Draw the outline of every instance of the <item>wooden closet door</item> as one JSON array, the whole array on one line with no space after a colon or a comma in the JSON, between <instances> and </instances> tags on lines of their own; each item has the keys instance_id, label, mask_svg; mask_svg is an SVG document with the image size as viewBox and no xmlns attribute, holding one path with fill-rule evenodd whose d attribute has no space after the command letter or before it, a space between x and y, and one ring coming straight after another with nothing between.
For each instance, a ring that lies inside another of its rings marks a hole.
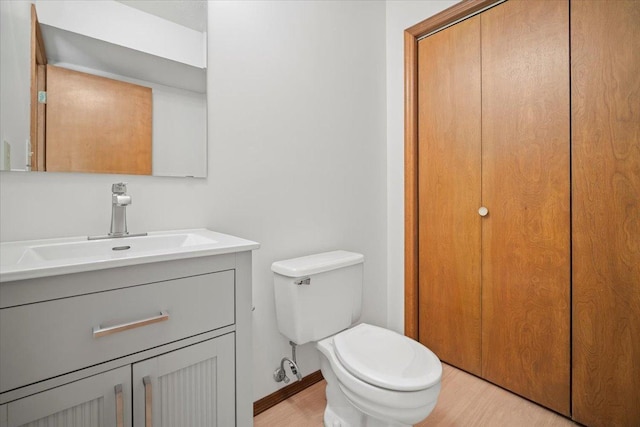
<instances>
[{"instance_id":1,"label":"wooden closet door","mask_svg":"<svg viewBox=\"0 0 640 427\"><path fill-rule=\"evenodd\" d=\"M575 420L590 426L640 426L640 1L575 1L571 3L572 93L572 118L573 256L573 414Z\"/></svg>"},{"instance_id":2,"label":"wooden closet door","mask_svg":"<svg viewBox=\"0 0 640 427\"><path fill-rule=\"evenodd\" d=\"M569 29L568 0L507 1L482 14L482 202L490 212L482 221L482 377L563 414L569 414L570 372L570 267L569 88Z\"/></svg>"},{"instance_id":3,"label":"wooden closet door","mask_svg":"<svg viewBox=\"0 0 640 427\"><path fill-rule=\"evenodd\" d=\"M418 45L418 120L419 254L419 340L437 354L442 360L478 375L481 367L480 270L480 218L476 212L480 203L480 156L481 152L480 129L480 16L468 20L421 40Z\"/></svg>"},{"instance_id":4,"label":"wooden closet door","mask_svg":"<svg viewBox=\"0 0 640 427\"><path fill-rule=\"evenodd\" d=\"M52 172L83 172L152 175L152 89L134 84L49 65L47 65L46 150L46 170Z\"/></svg>"}]
</instances>

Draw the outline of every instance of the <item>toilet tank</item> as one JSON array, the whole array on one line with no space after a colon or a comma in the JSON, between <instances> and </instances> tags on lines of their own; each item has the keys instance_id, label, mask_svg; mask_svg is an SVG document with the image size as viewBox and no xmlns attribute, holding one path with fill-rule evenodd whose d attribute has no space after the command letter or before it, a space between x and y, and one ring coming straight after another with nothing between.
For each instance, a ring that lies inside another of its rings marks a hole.
<instances>
[{"instance_id":1,"label":"toilet tank","mask_svg":"<svg viewBox=\"0 0 640 427\"><path fill-rule=\"evenodd\" d=\"M360 318L362 304L363 270L364 256L361 254L338 250L273 263L276 311L278 327L281 333L298 345L312 341L317 341L346 329Z\"/></svg>"}]
</instances>

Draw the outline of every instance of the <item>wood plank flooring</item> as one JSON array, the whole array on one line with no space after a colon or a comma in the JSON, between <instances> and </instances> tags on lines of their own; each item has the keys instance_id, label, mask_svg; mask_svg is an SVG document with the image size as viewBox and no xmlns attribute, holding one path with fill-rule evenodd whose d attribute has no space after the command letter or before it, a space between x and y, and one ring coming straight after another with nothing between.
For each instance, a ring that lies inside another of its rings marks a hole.
<instances>
[{"instance_id":1,"label":"wood plank flooring","mask_svg":"<svg viewBox=\"0 0 640 427\"><path fill-rule=\"evenodd\" d=\"M482 427L486 426L497 427L540 427L577 426L578 424L540 406L480 379L448 365L443 364L442 388L437 406L427 419L416 426L423 427L443 426L448 427ZM325 381L323 380L281 403L255 417L254 427L322 427L323 413L326 402L325 397Z\"/></svg>"},{"instance_id":2,"label":"wood plank flooring","mask_svg":"<svg viewBox=\"0 0 640 427\"><path fill-rule=\"evenodd\" d=\"M254 427L286 427L323 426L323 414L326 403L325 391L326 381L322 380L286 400L254 417Z\"/></svg>"}]
</instances>

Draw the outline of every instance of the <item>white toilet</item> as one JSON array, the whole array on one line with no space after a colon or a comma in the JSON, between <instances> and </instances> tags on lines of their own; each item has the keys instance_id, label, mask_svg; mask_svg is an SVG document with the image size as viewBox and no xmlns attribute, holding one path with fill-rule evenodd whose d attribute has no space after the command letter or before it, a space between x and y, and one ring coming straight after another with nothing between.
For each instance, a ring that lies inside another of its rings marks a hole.
<instances>
[{"instance_id":1,"label":"white toilet","mask_svg":"<svg viewBox=\"0 0 640 427\"><path fill-rule=\"evenodd\" d=\"M363 268L364 255L345 251L332 251L273 263L277 321L280 332L298 345L314 341L321 354L321 371L327 383L327 405L324 416L324 425L331 427L396 427L413 425L425 419L435 406L440 389L442 366L436 355L421 344L398 333L372 325L362 324L350 328L360 317L362 302Z\"/></svg>"}]
</instances>

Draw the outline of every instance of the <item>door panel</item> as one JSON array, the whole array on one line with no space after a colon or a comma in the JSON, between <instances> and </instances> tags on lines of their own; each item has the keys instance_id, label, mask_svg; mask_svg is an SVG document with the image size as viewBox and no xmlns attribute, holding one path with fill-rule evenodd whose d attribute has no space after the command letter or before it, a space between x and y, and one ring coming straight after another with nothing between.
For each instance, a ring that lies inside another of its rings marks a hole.
<instances>
[{"instance_id":1,"label":"door panel","mask_svg":"<svg viewBox=\"0 0 640 427\"><path fill-rule=\"evenodd\" d=\"M133 365L134 403L134 426L145 427L148 415L152 416L153 426L162 427L185 426L198 427L231 426L235 425L235 385L234 334L229 334L153 358ZM144 379L146 376L148 384L145 389Z\"/></svg>"},{"instance_id":2,"label":"door panel","mask_svg":"<svg viewBox=\"0 0 640 427\"><path fill-rule=\"evenodd\" d=\"M150 175L152 167L151 147L152 135L152 92L150 88L48 65L47 72L46 171L67 172L83 172L137 174Z\"/></svg>"},{"instance_id":3,"label":"door panel","mask_svg":"<svg viewBox=\"0 0 640 427\"><path fill-rule=\"evenodd\" d=\"M57 426L78 427L126 426L131 424L131 369L129 365L96 375L12 402L7 405L8 419L7 427L53 427ZM122 386L118 391L114 388L118 385ZM122 394L118 395L119 390Z\"/></svg>"},{"instance_id":4,"label":"door panel","mask_svg":"<svg viewBox=\"0 0 640 427\"><path fill-rule=\"evenodd\" d=\"M572 84L573 288L573 415L578 422L593 426L640 426L640 24L640 1L576 1L571 2Z\"/></svg>"},{"instance_id":5,"label":"door panel","mask_svg":"<svg viewBox=\"0 0 640 427\"><path fill-rule=\"evenodd\" d=\"M568 1L531 1L508 1L482 14L482 202L490 211L482 222L482 377L564 414L569 414L570 326L570 290L569 83Z\"/></svg>"},{"instance_id":6,"label":"door panel","mask_svg":"<svg viewBox=\"0 0 640 427\"><path fill-rule=\"evenodd\" d=\"M418 44L418 113L419 261L419 340L433 351L444 361L478 375L481 367L480 276L480 218L476 211L480 205L481 134L480 107L480 17L477 16L422 40Z\"/></svg>"}]
</instances>

